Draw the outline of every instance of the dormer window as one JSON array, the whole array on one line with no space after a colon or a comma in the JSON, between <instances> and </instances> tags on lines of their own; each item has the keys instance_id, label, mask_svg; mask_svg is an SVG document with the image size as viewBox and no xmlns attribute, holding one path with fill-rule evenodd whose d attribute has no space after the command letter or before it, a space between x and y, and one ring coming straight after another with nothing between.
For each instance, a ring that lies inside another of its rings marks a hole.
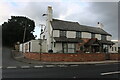
<instances>
[{"instance_id":1,"label":"dormer window","mask_svg":"<svg viewBox=\"0 0 120 80\"><path fill-rule=\"evenodd\" d=\"M66 31L60 31L60 37L66 37Z\"/></svg>"},{"instance_id":2,"label":"dormer window","mask_svg":"<svg viewBox=\"0 0 120 80\"><path fill-rule=\"evenodd\" d=\"M81 38L81 32L76 32L76 38Z\"/></svg>"}]
</instances>

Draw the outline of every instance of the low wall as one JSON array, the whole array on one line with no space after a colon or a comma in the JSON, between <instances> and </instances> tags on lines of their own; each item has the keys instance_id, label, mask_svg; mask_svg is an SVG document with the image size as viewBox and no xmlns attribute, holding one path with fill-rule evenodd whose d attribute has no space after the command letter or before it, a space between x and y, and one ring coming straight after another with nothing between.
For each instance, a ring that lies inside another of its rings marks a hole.
<instances>
[{"instance_id":1,"label":"low wall","mask_svg":"<svg viewBox=\"0 0 120 80\"><path fill-rule=\"evenodd\" d=\"M24 53L25 58L30 59L36 60L47 61L52 61L50 62L55 61L55 62L59 61L72 62L76 61L74 62L79 62L94 61L102 61L106 60L106 56L107 58L107 61L109 57L109 60L120 60L120 54L116 53L109 53L109 55L105 56L107 55L104 53L87 53L73 54L58 53L40 53L42 54L36 53Z\"/></svg>"},{"instance_id":2,"label":"low wall","mask_svg":"<svg viewBox=\"0 0 120 80\"><path fill-rule=\"evenodd\" d=\"M52 61L50 62L55 61L55 62L60 61L70 62L74 61L79 62L94 61L102 61L106 60L106 55L103 53L85 53L75 54L71 54L57 53L40 53L42 54L36 53L24 53L25 58L30 59L36 60L47 61ZM120 54L118 55L119 54L110 54L109 57L111 60L116 60L120 59ZM118 57L119 56L119 59Z\"/></svg>"},{"instance_id":3,"label":"low wall","mask_svg":"<svg viewBox=\"0 0 120 80\"><path fill-rule=\"evenodd\" d=\"M117 53L111 53L110 56L110 60L120 60L120 52L119 54Z\"/></svg>"}]
</instances>

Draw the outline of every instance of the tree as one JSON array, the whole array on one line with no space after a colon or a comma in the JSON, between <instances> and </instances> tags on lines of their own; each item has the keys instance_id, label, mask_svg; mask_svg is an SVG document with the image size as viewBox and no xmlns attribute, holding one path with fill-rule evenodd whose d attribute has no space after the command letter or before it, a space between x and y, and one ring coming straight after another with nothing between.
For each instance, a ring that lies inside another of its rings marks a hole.
<instances>
[{"instance_id":1,"label":"tree","mask_svg":"<svg viewBox=\"0 0 120 80\"><path fill-rule=\"evenodd\" d=\"M31 40L31 39L35 39L34 35L33 34L35 26L35 25L34 21L26 17L20 16L11 16L11 19L8 19L8 22L4 22L2 25L2 40L3 46L8 46L13 47L15 43L19 42L22 43L23 42L23 38L25 29L26 28L25 38L25 42Z\"/></svg>"}]
</instances>

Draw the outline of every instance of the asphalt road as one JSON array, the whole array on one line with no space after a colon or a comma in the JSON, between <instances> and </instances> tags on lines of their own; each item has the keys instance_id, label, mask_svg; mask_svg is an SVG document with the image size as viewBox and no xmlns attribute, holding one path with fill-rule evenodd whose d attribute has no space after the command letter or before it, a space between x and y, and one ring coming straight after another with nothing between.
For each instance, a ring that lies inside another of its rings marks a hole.
<instances>
[{"instance_id":1,"label":"asphalt road","mask_svg":"<svg viewBox=\"0 0 120 80\"><path fill-rule=\"evenodd\" d=\"M119 67L120 63L119 65L117 64L106 64L101 65L80 65L76 66L60 67L46 67L34 68L30 68L26 69L28 68L20 69L22 68L10 69L4 69L2 70L2 74L3 78L119 78L120 74L119 71L120 71Z\"/></svg>"},{"instance_id":2,"label":"asphalt road","mask_svg":"<svg viewBox=\"0 0 120 80\"><path fill-rule=\"evenodd\" d=\"M100 64L82 65L68 66L62 65L64 66L59 65L61 66L49 65L44 65L33 67L34 65L32 64L28 64L21 62L19 62L15 60L12 58L11 57L11 53L10 55L11 49L7 48L3 48L2 57L2 67L6 67L8 68L3 68L2 71L2 77L5 78L118 78L119 75L120 77L120 69L119 67L120 63L118 64L114 63L116 64ZM6 66L25 66L21 68L19 67L9 67L9 68ZM28 66L32 66L32 67L28 67Z\"/></svg>"}]
</instances>

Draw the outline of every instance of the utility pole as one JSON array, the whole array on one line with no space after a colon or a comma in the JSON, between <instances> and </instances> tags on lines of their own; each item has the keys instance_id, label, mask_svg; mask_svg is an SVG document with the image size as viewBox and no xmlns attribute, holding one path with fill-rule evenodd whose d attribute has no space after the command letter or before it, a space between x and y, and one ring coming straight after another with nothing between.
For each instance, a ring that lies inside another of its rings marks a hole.
<instances>
[{"instance_id":1,"label":"utility pole","mask_svg":"<svg viewBox=\"0 0 120 80\"><path fill-rule=\"evenodd\" d=\"M23 46L25 39L26 31L26 27L27 21L25 21L25 27L24 25L25 30L24 28L23 40L22 49L22 53L24 50L23 51L24 48L24 44Z\"/></svg>"}]
</instances>

